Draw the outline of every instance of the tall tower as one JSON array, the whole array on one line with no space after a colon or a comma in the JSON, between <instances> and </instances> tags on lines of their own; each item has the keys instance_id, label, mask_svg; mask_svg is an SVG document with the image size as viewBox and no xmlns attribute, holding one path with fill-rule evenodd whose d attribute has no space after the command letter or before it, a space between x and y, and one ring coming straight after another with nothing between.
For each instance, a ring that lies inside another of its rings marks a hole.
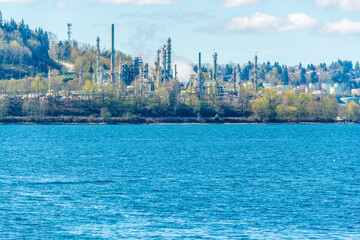
<instances>
[{"instance_id":1,"label":"tall tower","mask_svg":"<svg viewBox=\"0 0 360 240\"><path fill-rule=\"evenodd\" d=\"M218 56L216 52L215 52L213 56L213 74L212 78L215 82L216 81L217 75L217 58Z\"/></svg>"},{"instance_id":2,"label":"tall tower","mask_svg":"<svg viewBox=\"0 0 360 240\"><path fill-rule=\"evenodd\" d=\"M254 59L254 64L253 75L254 73L253 80L253 92L255 96L257 92L257 63L258 59L257 54L256 52Z\"/></svg>"},{"instance_id":3,"label":"tall tower","mask_svg":"<svg viewBox=\"0 0 360 240\"><path fill-rule=\"evenodd\" d=\"M240 87L240 74L241 72L240 65L239 63L236 67L236 77L237 87L236 91L238 91Z\"/></svg>"},{"instance_id":4,"label":"tall tower","mask_svg":"<svg viewBox=\"0 0 360 240\"><path fill-rule=\"evenodd\" d=\"M172 51L171 38L169 38L167 42L167 76L165 77L170 78L171 78L171 70L172 58L171 60L172 56Z\"/></svg>"},{"instance_id":5,"label":"tall tower","mask_svg":"<svg viewBox=\"0 0 360 240\"><path fill-rule=\"evenodd\" d=\"M177 64L175 64L175 68L174 79L177 80L177 73L178 75L177 68Z\"/></svg>"},{"instance_id":6,"label":"tall tower","mask_svg":"<svg viewBox=\"0 0 360 240\"><path fill-rule=\"evenodd\" d=\"M111 42L112 40L111 45L111 83L114 83L115 81L115 77L114 73L115 69L115 55L114 38L114 24L112 24L111 27Z\"/></svg>"},{"instance_id":7,"label":"tall tower","mask_svg":"<svg viewBox=\"0 0 360 240\"><path fill-rule=\"evenodd\" d=\"M83 81L82 77L83 79L82 68L80 68L79 73L79 92L82 88L82 79Z\"/></svg>"},{"instance_id":8,"label":"tall tower","mask_svg":"<svg viewBox=\"0 0 360 240\"><path fill-rule=\"evenodd\" d=\"M96 40L97 42L97 82L99 86L101 86L100 75L100 39L98 36Z\"/></svg>"},{"instance_id":9,"label":"tall tower","mask_svg":"<svg viewBox=\"0 0 360 240\"><path fill-rule=\"evenodd\" d=\"M237 88L237 70L236 67L233 71L233 84L234 92L236 92Z\"/></svg>"},{"instance_id":10,"label":"tall tower","mask_svg":"<svg viewBox=\"0 0 360 240\"><path fill-rule=\"evenodd\" d=\"M202 76L201 72L202 74L201 57L201 52L199 52L199 57L198 72L198 87L197 92L201 93L202 91L202 79L201 74Z\"/></svg>"},{"instance_id":11,"label":"tall tower","mask_svg":"<svg viewBox=\"0 0 360 240\"><path fill-rule=\"evenodd\" d=\"M121 89L122 87L122 77L121 79L122 71L122 54L120 51L119 56L119 80L118 78L119 83L118 84L120 85L118 85Z\"/></svg>"},{"instance_id":12,"label":"tall tower","mask_svg":"<svg viewBox=\"0 0 360 240\"><path fill-rule=\"evenodd\" d=\"M157 87L160 87L161 85L161 81L160 77L161 79L160 72L160 56L161 52L160 48L157 52L157 56L156 69L156 73Z\"/></svg>"},{"instance_id":13,"label":"tall tower","mask_svg":"<svg viewBox=\"0 0 360 240\"><path fill-rule=\"evenodd\" d=\"M163 79L161 80L166 80L167 78L167 49L166 45L164 45L163 50Z\"/></svg>"},{"instance_id":14,"label":"tall tower","mask_svg":"<svg viewBox=\"0 0 360 240\"><path fill-rule=\"evenodd\" d=\"M72 26L71 22L70 24L69 22L67 25L68 30L67 35L68 33L68 42L70 45L71 41L72 27Z\"/></svg>"}]
</instances>

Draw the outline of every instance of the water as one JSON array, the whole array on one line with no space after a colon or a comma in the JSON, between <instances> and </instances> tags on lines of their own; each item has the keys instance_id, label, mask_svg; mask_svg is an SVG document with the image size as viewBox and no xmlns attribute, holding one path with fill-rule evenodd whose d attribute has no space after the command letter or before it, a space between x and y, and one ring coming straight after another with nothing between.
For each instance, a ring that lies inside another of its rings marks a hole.
<instances>
[{"instance_id":1,"label":"water","mask_svg":"<svg viewBox=\"0 0 360 240\"><path fill-rule=\"evenodd\" d=\"M0 126L0 239L116 239L120 238L189 239L199 238L211 239L360 239L360 166L359 161L360 125L225 125L195 126Z\"/></svg>"}]
</instances>

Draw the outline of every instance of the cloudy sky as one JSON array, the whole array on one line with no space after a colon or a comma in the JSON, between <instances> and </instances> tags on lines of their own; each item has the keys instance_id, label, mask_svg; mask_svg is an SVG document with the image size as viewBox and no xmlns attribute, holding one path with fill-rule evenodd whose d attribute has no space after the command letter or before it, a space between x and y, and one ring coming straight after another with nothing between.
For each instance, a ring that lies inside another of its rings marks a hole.
<instances>
[{"instance_id":1,"label":"cloudy sky","mask_svg":"<svg viewBox=\"0 0 360 240\"><path fill-rule=\"evenodd\" d=\"M360 60L360 0L85 0L0 0L0 9L5 19L14 18L17 22L23 18L32 28L39 26L56 34L60 40L66 39L67 25L68 21L73 24L73 38L80 42L94 44L97 36L101 37L101 45L105 48L110 47L110 26L113 22L116 27L116 48L133 56L140 55L149 60L155 56L157 50L170 36L173 40L174 53L176 57L196 63L199 50L203 53L203 62L211 62L211 56L215 49L219 53L219 63L247 63L257 51L260 62L275 61L288 65L315 63L336 61L338 59L351 60L355 61Z\"/></svg>"}]
</instances>

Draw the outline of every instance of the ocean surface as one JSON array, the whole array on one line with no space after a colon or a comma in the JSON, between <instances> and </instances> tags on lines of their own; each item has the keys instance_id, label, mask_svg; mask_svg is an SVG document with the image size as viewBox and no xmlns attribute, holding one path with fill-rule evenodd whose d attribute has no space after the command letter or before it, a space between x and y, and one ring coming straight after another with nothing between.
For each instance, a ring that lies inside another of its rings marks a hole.
<instances>
[{"instance_id":1,"label":"ocean surface","mask_svg":"<svg viewBox=\"0 0 360 240\"><path fill-rule=\"evenodd\" d=\"M162 126L0 126L0 239L117 239L121 238L146 239L360 239L360 125L168 125Z\"/></svg>"}]
</instances>

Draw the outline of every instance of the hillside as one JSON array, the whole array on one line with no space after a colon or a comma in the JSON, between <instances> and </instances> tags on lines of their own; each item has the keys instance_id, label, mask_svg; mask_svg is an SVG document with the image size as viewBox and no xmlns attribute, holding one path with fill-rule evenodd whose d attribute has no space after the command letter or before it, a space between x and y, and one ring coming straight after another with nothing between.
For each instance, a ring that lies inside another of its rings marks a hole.
<instances>
[{"instance_id":1,"label":"hillside","mask_svg":"<svg viewBox=\"0 0 360 240\"><path fill-rule=\"evenodd\" d=\"M34 30L30 29L28 25L23 20L19 23L16 23L13 18L9 21L3 19L0 11L0 79L8 79L12 78L19 79L27 76L32 77L40 73L47 72L49 66L57 69L61 68L50 58L48 53L49 49L49 41L47 32L40 28Z\"/></svg>"}]
</instances>

